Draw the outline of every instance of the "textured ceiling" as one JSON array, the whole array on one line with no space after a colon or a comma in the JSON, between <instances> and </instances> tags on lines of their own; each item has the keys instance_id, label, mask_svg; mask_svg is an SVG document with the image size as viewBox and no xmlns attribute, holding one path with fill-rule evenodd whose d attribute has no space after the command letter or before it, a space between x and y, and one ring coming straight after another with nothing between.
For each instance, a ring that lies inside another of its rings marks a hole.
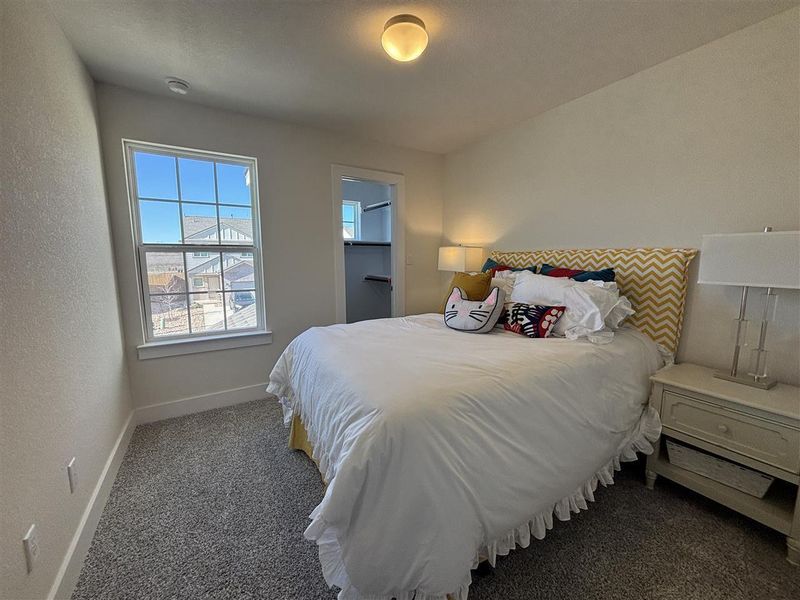
<instances>
[{"instance_id":1,"label":"textured ceiling","mask_svg":"<svg viewBox=\"0 0 800 600\"><path fill-rule=\"evenodd\" d=\"M193 86L189 101L347 132L353 135L435 152L449 152L494 130L511 125L798 4L798 0L536 0L516 1L423 0L416 2L341 0L252 1L168 0L48 0L64 30L95 79L168 96L163 78L172 75L188 80ZM414 63L395 63L384 54L379 40L383 24L392 15L409 11L425 20L431 37L427 51Z\"/></svg>"}]
</instances>

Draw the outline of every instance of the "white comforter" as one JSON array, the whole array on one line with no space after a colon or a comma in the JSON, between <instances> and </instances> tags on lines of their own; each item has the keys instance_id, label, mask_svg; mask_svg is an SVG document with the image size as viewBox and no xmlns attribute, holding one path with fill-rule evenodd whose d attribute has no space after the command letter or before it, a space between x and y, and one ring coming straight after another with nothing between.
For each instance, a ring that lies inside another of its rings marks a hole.
<instances>
[{"instance_id":1,"label":"white comforter","mask_svg":"<svg viewBox=\"0 0 800 600\"><path fill-rule=\"evenodd\" d=\"M325 581L342 589L339 599L444 600L446 594L466 599L471 570L480 558L493 558L546 533L554 515L563 520L587 505L598 482L608 484L621 459L635 458L635 450L648 452L661 427L656 414L645 406L649 388L648 377L664 363L655 344L639 331L623 328L609 345L597 346L585 340L533 339L499 331L482 335L455 332L443 326L441 315L431 314L309 329L291 342L272 371L268 390L280 398L287 423L299 411L329 486L304 535L318 544Z\"/></svg>"}]
</instances>

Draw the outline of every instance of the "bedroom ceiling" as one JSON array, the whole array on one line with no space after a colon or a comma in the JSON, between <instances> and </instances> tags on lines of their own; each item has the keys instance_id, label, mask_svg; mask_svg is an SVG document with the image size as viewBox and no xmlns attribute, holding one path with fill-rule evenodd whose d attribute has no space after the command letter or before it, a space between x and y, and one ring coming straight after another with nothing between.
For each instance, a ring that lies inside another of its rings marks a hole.
<instances>
[{"instance_id":1,"label":"bedroom ceiling","mask_svg":"<svg viewBox=\"0 0 800 600\"><path fill-rule=\"evenodd\" d=\"M193 90L184 100L316 126L417 149L447 153L494 130L508 126L799 4L797 0L523 0L423 0L416 2L341 0L298 1L82 0L48 0L62 26L95 79L172 97L163 80L170 75L190 81ZM423 19L430 35L429 47L418 61L402 64L388 58L379 41L386 19L408 11Z\"/></svg>"}]
</instances>

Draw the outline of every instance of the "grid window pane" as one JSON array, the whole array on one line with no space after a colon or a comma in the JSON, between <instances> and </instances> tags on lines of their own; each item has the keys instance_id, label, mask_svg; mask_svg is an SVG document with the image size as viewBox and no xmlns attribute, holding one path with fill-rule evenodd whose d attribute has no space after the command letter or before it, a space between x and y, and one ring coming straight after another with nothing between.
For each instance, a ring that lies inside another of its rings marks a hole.
<instances>
[{"instance_id":1,"label":"grid window pane","mask_svg":"<svg viewBox=\"0 0 800 600\"><path fill-rule=\"evenodd\" d=\"M145 254L148 294L156 294L181 295L186 293L186 287L183 258L183 254L178 252L148 252Z\"/></svg>"},{"instance_id":2,"label":"grid window pane","mask_svg":"<svg viewBox=\"0 0 800 600\"><path fill-rule=\"evenodd\" d=\"M146 244L159 244L180 243L181 239L179 205L172 202L148 201L139 201L142 242Z\"/></svg>"},{"instance_id":3,"label":"grid window pane","mask_svg":"<svg viewBox=\"0 0 800 600\"><path fill-rule=\"evenodd\" d=\"M262 291L259 273L255 272L258 230L253 220L257 210L255 160L233 158L202 151L183 151L142 143L125 141L130 186L129 193L139 226L135 228L142 276L145 315L148 319L147 340L220 334L228 330L256 329L264 326ZM354 227L358 229L358 210L356 206Z\"/></svg>"},{"instance_id":4,"label":"grid window pane","mask_svg":"<svg viewBox=\"0 0 800 600\"><path fill-rule=\"evenodd\" d=\"M214 163L210 161L186 158L179 158L178 163L181 199L185 201L216 203L216 197L214 175Z\"/></svg>"},{"instance_id":5,"label":"grid window pane","mask_svg":"<svg viewBox=\"0 0 800 600\"><path fill-rule=\"evenodd\" d=\"M188 244L219 244L217 214L217 207L212 205L194 204L182 203L184 242Z\"/></svg>"},{"instance_id":6,"label":"grid window pane","mask_svg":"<svg viewBox=\"0 0 800 600\"><path fill-rule=\"evenodd\" d=\"M250 208L244 208L225 206L219 206L221 237L223 244L242 244L249 245L253 243L253 234L252 211Z\"/></svg>"},{"instance_id":7,"label":"grid window pane","mask_svg":"<svg viewBox=\"0 0 800 600\"><path fill-rule=\"evenodd\" d=\"M189 292L215 292L221 290L221 258L219 253L200 253L207 256L195 256L196 253L186 253L186 263L188 272Z\"/></svg>"},{"instance_id":8,"label":"grid window pane","mask_svg":"<svg viewBox=\"0 0 800 600\"><path fill-rule=\"evenodd\" d=\"M225 318L222 295L219 291L209 293L198 293L190 294L191 318L191 327L192 333L199 333L220 331L225 329Z\"/></svg>"},{"instance_id":9,"label":"grid window pane","mask_svg":"<svg viewBox=\"0 0 800 600\"><path fill-rule=\"evenodd\" d=\"M227 329L231 330L255 328L257 324L256 301L256 295L254 291L236 291L224 293L225 297L227 316Z\"/></svg>"},{"instance_id":10,"label":"grid window pane","mask_svg":"<svg viewBox=\"0 0 800 600\"><path fill-rule=\"evenodd\" d=\"M225 291L243 290L251 290L255 289L255 279L254 264L252 254L248 253L223 253L224 281L224 287Z\"/></svg>"},{"instance_id":11,"label":"grid window pane","mask_svg":"<svg viewBox=\"0 0 800 600\"><path fill-rule=\"evenodd\" d=\"M251 206L251 193L250 189L251 181L251 177L250 168L246 166L224 163L217 163L217 172L218 202L225 204L236 204L240 205Z\"/></svg>"},{"instance_id":12,"label":"grid window pane","mask_svg":"<svg viewBox=\"0 0 800 600\"><path fill-rule=\"evenodd\" d=\"M159 154L153 154L137 151L134 156L137 190L138 198L148 198L178 200L176 169L175 157Z\"/></svg>"},{"instance_id":13,"label":"grid window pane","mask_svg":"<svg viewBox=\"0 0 800 600\"><path fill-rule=\"evenodd\" d=\"M345 240L356 240L360 239L360 203L348 200L343 200L342 209L342 235Z\"/></svg>"},{"instance_id":14,"label":"grid window pane","mask_svg":"<svg viewBox=\"0 0 800 600\"><path fill-rule=\"evenodd\" d=\"M153 331L153 336L158 337L181 335L186 335L190 333L188 321L187 298L186 294L169 294L149 296Z\"/></svg>"}]
</instances>

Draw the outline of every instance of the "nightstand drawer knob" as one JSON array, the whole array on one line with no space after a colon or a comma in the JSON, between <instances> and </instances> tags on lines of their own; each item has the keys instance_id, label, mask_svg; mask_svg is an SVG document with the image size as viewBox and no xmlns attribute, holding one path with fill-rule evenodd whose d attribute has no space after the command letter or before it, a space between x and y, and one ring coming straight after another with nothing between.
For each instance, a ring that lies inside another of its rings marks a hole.
<instances>
[{"instance_id":1,"label":"nightstand drawer knob","mask_svg":"<svg viewBox=\"0 0 800 600\"><path fill-rule=\"evenodd\" d=\"M719 424L718 426L718 430L722 433L727 433L729 432L729 428L727 425L723 424Z\"/></svg>"}]
</instances>

